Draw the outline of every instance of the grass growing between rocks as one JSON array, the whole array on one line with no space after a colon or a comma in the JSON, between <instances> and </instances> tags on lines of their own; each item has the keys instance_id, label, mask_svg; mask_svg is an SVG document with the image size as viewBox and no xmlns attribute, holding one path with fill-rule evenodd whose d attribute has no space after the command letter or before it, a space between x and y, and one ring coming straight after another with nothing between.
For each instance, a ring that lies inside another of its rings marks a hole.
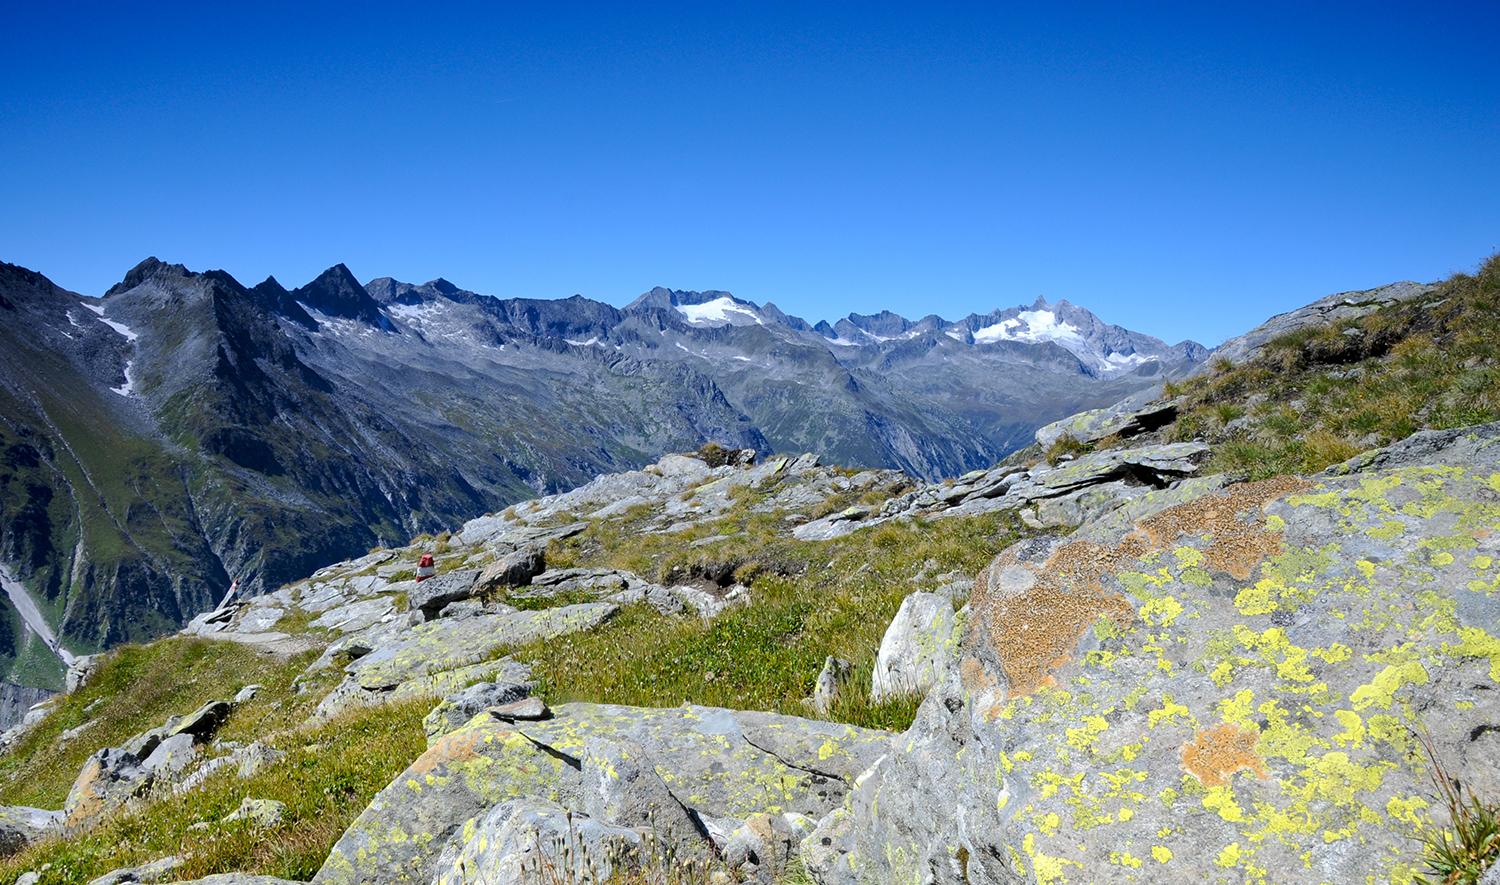
<instances>
[{"instance_id":1,"label":"grass growing between rocks","mask_svg":"<svg viewBox=\"0 0 1500 885\"><path fill-rule=\"evenodd\" d=\"M911 697L874 705L868 699L870 674L884 632L905 597L914 590L935 588L939 574L954 572L972 576L1025 531L1010 515L997 513L967 519L895 521L830 542L799 542L774 533L780 516L743 514L683 534L635 536L627 526L597 525L548 551L549 562L566 558L571 566L628 568L665 583L716 568L751 582L753 604L728 610L713 621L664 617L647 606L631 606L598 630L522 647L515 656L533 663L548 703L583 701L665 708L685 703L809 715L801 700L809 696L827 655L852 661L855 673L827 718L860 726L902 730L910 724L918 702ZM692 539L737 533L708 547L690 548Z\"/></svg>"},{"instance_id":2,"label":"grass growing between rocks","mask_svg":"<svg viewBox=\"0 0 1500 885\"><path fill-rule=\"evenodd\" d=\"M289 755L283 760L243 780L232 768L215 772L199 788L174 797L169 792L146 797L140 804L108 818L81 836L47 839L0 863L0 881L11 881L23 871L49 865L38 885L84 882L117 868L143 864L174 854L187 861L173 876L189 880L215 873L238 871L306 881L320 868L333 844L373 797L426 748L421 720L433 703L424 699L351 713L311 730L288 730L265 740ZM265 828L246 822L219 823L247 797L280 801L287 805L281 822Z\"/></svg>"},{"instance_id":3,"label":"grass growing between rocks","mask_svg":"<svg viewBox=\"0 0 1500 885\"><path fill-rule=\"evenodd\" d=\"M1306 475L1424 429L1442 429L1500 420L1500 290L1500 257L1488 258L1473 275L1456 274L1424 297L1325 327L1300 330L1270 341L1255 359L1239 366L1217 365L1206 375L1167 388L1168 396L1186 394L1187 401L1167 435L1175 442L1203 438L1215 446L1207 472L1222 472L1257 480L1280 474Z\"/></svg>"},{"instance_id":4,"label":"grass growing between rocks","mask_svg":"<svg viewBox=\"0 0 1500 885\"><path fill-rule=\"evenodd\" d=\"M1500 860L1500 804L1482 800L1465 784L1449 772L1425 735L1418 735L1429 762L1429 772L1438 802L1448 812L1449 826L1430 829L1418 835L1424 846L1424 862L1438 878L1413 877L1417 885L1475 885L1491 865Z\"/></svg>"},{"instance_id":5,"label":"grass growing between rocks","mask_svg":"<svg viewBox=\"0 0 1500 885\"><path fill-rule=\"evenodd\" d=\"M170 638L147 646L128 645L117 648L82 689L67 698L12 751L0 757L0 803L59 809L85 759L100 747L119 746L131 737L163 723L169 716L189 713L211 700L229 700L246 685L259 683L267 687L256 699L236 710L219 734L222 740L238 740L291 724L289 683L311 658L286 659L274 657L240 644L191 638ZM79 730L71 740L63 739L63 732Z\"/></svg>"},{"instance_id":6,"label":"grass growing between rocks","mask_svg":"<svg viewBox=\"0 0 1500 885\"><path fill-rule=\"evenodd\" d=\"M319 693L297 694L292 683L313 655L279 658L236 643L174 637L147 646L124 646L115 651L83 689L63 700L57 710L0 762L0 803L59 809L86 757L101 747L121 745L131 737L212 700L227 700L248 683L262 685L256 697L237 706L206 751L216 756L257 739L287 754L286 758L243 779L229 766L213 774L197 789L175 796L164 790L149 794L85 833L42 841L0 864L0 881L13 881L21 872L51 865L42 875L42 884L85 882L113 869L147 863L169 855L183 856L187 863L173 875L184 879L237 870L306 880L321 866L334 842L377 792L426 748L421 720L433 704L430 698L356 711L312 729L301 727L319 700ZM283 822L264 829L245 822L219 823L247 797L280 801L287 805ZM62 732L90 723L70 741L59 741Z\"/></svg>"}]
</instances>

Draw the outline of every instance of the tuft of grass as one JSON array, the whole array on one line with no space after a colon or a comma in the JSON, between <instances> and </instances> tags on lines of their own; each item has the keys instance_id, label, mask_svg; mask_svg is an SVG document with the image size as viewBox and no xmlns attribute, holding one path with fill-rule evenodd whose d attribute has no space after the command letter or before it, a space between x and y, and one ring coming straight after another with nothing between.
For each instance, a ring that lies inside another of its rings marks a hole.
<instances>
[{"instance_id":1,"label":"tuft of grass","mask_svg":"<svg viewBox=\"0 0 1500 885\"><path fill-rule=\"evenodd\" d=\"M1063 436L1047 450L1044 456L1049 465L1055 466L1063 460L1065 456L1077 456L1090 453L1096 448L1093 444L1082 442L1070 436Z\"/></svg>"},{"instance_id":2,"label":"tuft of grass","mask_svg":"<svg viewBox=\"0 0 1500 885\"><path fill-rule=\"evenodd\" d=\"M1417 734L1429 761L1429 775L1435 789L1438 804L1447 810L1449 818L1448 827L1432 827L1418 836L1424 845L1424 863L1438 878L1434 880L1419 876L1413 878L1420 885L1475 885L1490 866L1500 860L1500 803L1483 801L1465 784L1450 773L1438 757L1430 739L1426 734Z\"/></svg>"}]
</instances>

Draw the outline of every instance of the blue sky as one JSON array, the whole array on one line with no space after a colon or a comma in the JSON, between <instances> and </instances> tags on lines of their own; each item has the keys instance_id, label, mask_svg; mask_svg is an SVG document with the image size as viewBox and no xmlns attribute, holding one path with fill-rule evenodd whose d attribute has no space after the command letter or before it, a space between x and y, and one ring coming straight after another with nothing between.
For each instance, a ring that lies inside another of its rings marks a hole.
<instances>
[{"instance_id":1,"label":"blue sky","mask_svg":"<svg viewBox=\"0 0 1500 885\"><path fill-rule=\"evenodd\" d=\"M1500 71L1492 55L1500 8L1494 4L1272 6L1211 4L775 7L519 5L100 5L57 3L10 7L0 83L0 259L39 270L69 289L98 295L148 254L199 269L224 268L248 285L273 274L289 288L342 261L362 280L384 275L418 283L438 276L497 297L591 297L621 306L652 286L722 289L812 320L884 310L952 318L1035 300L1066 298L1114 322L1173 341L1188 337L1210 344L1331 292L1465 271L1500 247Z\"/></svg>"}]
</instances>

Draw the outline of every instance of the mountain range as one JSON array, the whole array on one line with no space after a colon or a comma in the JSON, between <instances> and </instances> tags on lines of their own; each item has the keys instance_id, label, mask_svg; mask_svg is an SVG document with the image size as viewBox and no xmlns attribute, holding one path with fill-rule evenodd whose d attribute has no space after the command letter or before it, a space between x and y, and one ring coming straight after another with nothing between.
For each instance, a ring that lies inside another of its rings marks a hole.
<instances>
[{"instance_id":1,"label":"mountain range","mask_svg":"<svg viewBox=\"0 0 1500 885\"><path fill-rule=\"evenodd\" d=\"M222 270L198 273L151 258L98 299L66 291L35 271L0 263L0 555L8 594L28 594L46 625L27 630L16 604L0 601L0 676L31 685L57 685L63 670L41 627L54 627L59 649L79 653L163 634L215 605L235 578L247 594L272 589L366 549L453 527L465 519L711 442L766 453L814 451L850 467L888 467L931 480L990 465L1029 442L1040 425L1190 372L1210 351L1191 341L1174 345L1115 326L1066 301L1018 306L952 322L933 315L914 321L889 312L813 323L723 292L653 289L622 309L590 299L497 299L437 279L419 286L383 277L362 285L343 264L290 291L272 278L248 289Z\"/></svg>"}]
</instances>

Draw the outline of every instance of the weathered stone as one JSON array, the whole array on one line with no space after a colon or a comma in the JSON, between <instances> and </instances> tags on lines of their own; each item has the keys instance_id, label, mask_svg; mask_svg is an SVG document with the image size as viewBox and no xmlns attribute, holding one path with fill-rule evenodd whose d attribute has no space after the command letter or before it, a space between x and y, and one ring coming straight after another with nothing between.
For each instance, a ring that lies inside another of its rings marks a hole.
<instances>
[{"instance_id":1,"label":"weathered stone","mask_svg":"<svg viewBox=\"0 0 1500 885\"><path fill-rule=\"evenodd\" d=\"M908 693L925 694L943 679L956 653L962 622L957 620L950 599L932 593L918 592L905 597L882 639L872 677L871 701L877 702Z\"/></svg>"},{"instance_id":2,"label":"weathered stone","mask_svg":"<svg viewBox=\"0 0 1500 885\"><path fill-rule=\"evenodd\" d=\"M1178 478L1195 472L1211 452L1208 445L1200 442L1187 442L1092 453L1058 466L1041 477L1041 485L1057 494L1090 485L1142 474L1149 480L1165 485L1167 480L1162 475Z\"/></svg>"},{"instance_id":3,"label":"weathered stone","mask_svg":"<svg viewBox=\"0 0 1500 885\"><path fill-rule=\"evenodd\" d=\"M551 720L509 723L478 715L460 730L438 739L416 763L381 792L341 839L314 881L324 883L383 881L404 875L417 882L431 879L436 851L461 827L505 799L537 795L571 809L583 808L581 764L591 737L640 746L673 797L697 818L744 818L761 811L793 811L816 818L839 806L860 773L870 766L891 734L790 717L689 706L662 710L571 703L555 708ZM468 831L459 841L472 846Z\"/></svg>"},{"instance_id":4,"label":"weathered stone","mask_svg":"<svg viewBox=\"0 0 1500 885\"><path fill-rule=\"evenodd\" d=\"M236 694L231 703L237 705L247 702L255 698L259 691L263 689L263 686L259 684L252 684L244 687Z\"/></svg>"},{"instance_id":5,"label":"weathered stone","mask_svg":"<svg viewBox=\"0 0 1500 885\"><path fill-rule=\"evenodd\" d=\"M703 620L710 620L717 617L731 606L748 603L750 598L749 588L743 585L735 584L728 588L718 588L711 590L693 585L683 585L667 588L682 602L693 607Z\"/></svg>"},{"instance_id":6,"label":"weathered stone","mask_svg":"<svg viewBox=\"0 0 1500 885\"><path fill-rule=\"evenodd\" d=\"M481 573L479 570L462 570L443 574L414 585L408 594L409 608L414 611L424 611L434 616L441 608L449 603L470 598L480 588L475 584Z\"/></svg>"},{"instance_id":7,"label":"weathered stone","mask_svg":"<svg viewBox=\"0 0 1500 885\"><path fill-rule=\"evenodd\" d=\"M189 734L201 742L210 738L229 716L233 708L230 703L222 701L210 701L186 716L177 724L170 728L166 736L181 734Z\"/></svg>"},{"instance_id":8,"label":"weathered stone","mask_svg":"<svg viewBox=\"0 0 1500 885\"><path fill-rule=\"evenodd\" d=\"M540 881L589 883L624 881L627 870L640 868L640 858L650 854L648 837L635 829L608 824L571 811L545 799L529 796L500 803L481 819L469 822L435 861L433 885L526 885Z\"/></svg>"},{"instance_id":9,"label":"weathered stone","mask_svg":"<svg viewBox=\"0 0 1500 885\"><path fill-rule=\"evenodd\" d=\"M380 621L394 610L390 598L378 597L353 602L327 610L311 623L310 627L327 629L347 633L358 632Z\"/></svg>"},{"instance_id":10,"label":"weathered stone","mask_svg":"<svg viewBox=\"0 0 1500 885\"><path fill-rule=\"evenodd\" d=\"M100 655L83 655L74 659L65 676L65 694L72 694L85 685L98 669Z\"/></svg>"},{"instance_id":11,"label":"weathered stone","mask_svg":"<svg viewBox=\"0 0 1500 885\"><path fill-rule=\"evenodd\" d=\"M308 590L304 591L297 603L298 607L307 612L318 613L347 604L352 601L346 592L343 584L315 583Z\"/></svg>"},{"instance_id":12,"label":"weathered stone","mask_svg":"<svg viewBox=\"0 0 1500 885\"><path fill-rule=\"evenodd\" d=\"M816 715L827 715L839 693L839 683L853 668L852 663L830 655L825 658L825 663L816 680L813 694L808 698L803 700L803 704Z\"/></svg>"},{"instance_id":13,"label":"weathered stone","mask_svg":"<svg viewBox=\"0 0 1500 885\"><path fill-rule=\"evenodd\" d=\"M284 609L276 608L254 607L239 617L234 626L237 631L243 633L261 633L271 630L281 619L285 613Z\"/></svg>"},{"instance_id":14,"label":"weathered stone","mask_svg":"<svg viewBox=\"0 0 1500 885\"><path fill-rule=\"evenodd\" d=\"M413 677L392 687L370 689L363 686L355 676L349 676L322 700L313 716L313 720L324 720L350 709L416 698L441 698L458 692L471 685L484 681L503 682L527 682L530 678L530 669L508 657Z\"/></svg>"},{"instance_id":15,"label":"weathered stone","mask_svg":"<svg viewBox=\"0 0 1500 885\"><path fill-rule=\"evenodd\" d=\"M197 759L199 752L192 734L180 733L162 740L141 763L142 769L156 779L162 779L168 782L174 781Z\"/></svg>"},{"instance_id":16,"label":"weathered stone","mask_svg":"<svg viewBox=\"0 0 1500 885\"><path fill-rule=\"evenodd\" d=\"M757 813L751 816L729 834L720 853L725 866L751 876L757 881L766 885L784 878L800 843L811 834L814 822L802 815Z\"/></svg>"},{"instance_id":17,"label":"weathered stone","mask_svg":"<svg viewBox=\"0 0 1500 885\"><path fill-rule=\"evenodd\" d=\"M1425 762L1412 734L1426 732L1442 760L1482 795L1500 790L1500 744L1489 724L1500 720L1500 702L1489 689L1500 676L1500 592L1493 590L1500 553L1500 446L1479 448L1468 465L1411 466L1308 481L1286 477L1206 494L1200 484L1181 502L1160 506L1185 488L1153 492L1066 539L1034 539L1007 549L977 580L961 665L929 696L901 744L866 777L841 811L825 817L807 845L806 864L820 882L1006 883L1025 880L1116 881L1123 866L1162 883L1269 878L1281 883L1409 880L1418 862L1410 833L1432 824Z\"/></svg>"},{"instance_id":18,"label":"weathered stone","mask_svg":"<svg viewBox=\"0 0 1500 885\"><path fill-rule=\"evenodd\" d=\"M1500 447L1500 421L1455 429L1423 431L1383 448L1362 453L1345 462L1328 468L1323 475L1336 476L1414 466L1464 466L1494 460L1494 448Z\"/></svg>"},{"instance_id":19,"label":"weathered stone","mask_svg":"<svg viewBox=\"0 0 1500 885\"><path fill-rule=\"evenodd\" d=\"M270 827L280 822L285 812L286 804L277 800L259 799L246 797L236 810L222 819L220 823L230 823L241 821L260 827Z\"/></svg>"},{"instance_id":20,"label":"weathered stone","mask_svg":"<svg viewBox=\"0 0 1500 885\"><path fill-rule=\"evenodd\" d=\"M397 641L381 647L348 665L346 669L365 689L378 690L391 688L409 680L481 662L505 647L597 626L615 613L617 606L600 603L586 603L554 609L482 616L461 621L435 621L410 630Z\"/></svg>"},{"instance_id":21,"label":"weathered stone","mask_svg":"<svg viewBox=\"0 0 1500 885\"><path fill-rule=\"evenodd\" d=\"M580 803L581 776L571 760L551 752L521 734L487 717L479 717L466 727L441 738L379 794L339 839L313 881L325 885L353 885L368 882L429 882L433 877L436 855L465 822L478 818L504 800L537 797L572 807Z\"/></svg>"},{"instance_id":22,"label":"weathered stone","mask_svg":"<svg viewBox=\"0 0 1500 885\"><path fill-rule=\"evenodd\" d=\"M525 586L531 582L534 577L543 573L546 567L544 554L539 547L527 546L506 555L484 569L478 577L478 587L487 591L505 588Z\"/></svg>"},{"instance_id":23,"label":"weathered stone","mask_svg":"<svg viewBox=\"0 0 1500 885\"><path fill-rule=\"evenodd\" d=\"M1082 412L1045 426L1036 431L1035 439L1043 450L1050 449L1063 438L1070 438L1081 443L1093 443L1113 435L1128 437L1160 428L1175 420L1179 401L1158 402L1164 390L1160 385L1133 395L1109 407Z\"/></svg>"},{"instance_id":24,"label":"weathered stone","mask_svg":"<svg viewBox=\"0 0 1500 885\"><path fill-rule=\"evenodd\" d=\"M543 720L551 717L551 711L541 699L536 697L530 697L497 706L487 707L486 711L494 718L504 721L514 722Z\"/></svg>"},{"instance_id":25,"label":"weathered stone","mask_svg":"<svg viewBox=\"0 0 1500 885\"><path fill-rule=\"evenodd\" d=\"M141 866L118 869L91 880L87 885L125 885L125 883L150 883L159 881L169 876L171 872L186 863L182 857L170 856Z\"/></svg>"},{"instance_id":26,"label":"weathered stone","mask_svg":"<svg viewBox=\"0 0 1500 885\"><path fill-rule=\"evenodd\" d=\"M63 818L63 812L46 810L22 806L0 806L0 858L11 856L59 826Z\"/></svg>"},{"instance_id":27,"label":"weathered stone","mask_svg":"<svg viewBox=\"0 0 1500 885\"><path fill-rule=\"evenodd\" d=\"M705 834L657 773L657 763L642 746L628 741L617 741L598 736L591 736L585 740L581 760L583 811L591 818L610 824L652 833L670 847L677 859L705 861L709 858L709 844Z\"/></svg>"},{"instance_id":28,"label":"weathered stone","mask_svg":"<svg viewBox=\"0 0 1500 885\"><path fill-rule=\"evenodd\" d=\"M242 778L248 778L277 763L286 757L286 753L271 747L257 740L243 749L235 752L234 756L238 763L237 777Z\"/></svg>"},{"instance_id":29,"label":"weathered stone","mask_svg":"<svg viewBox=\"0 0 1500 885\"><path fill-rule=\"evenodd\" d=\"M64 818L66 827L76 827L91 823L104 814L145 791L151 784L151 775L142 768L138 757L120 748L107 748L92 755L86 760L64 803Z\"/></svg>"}]
</instances>

